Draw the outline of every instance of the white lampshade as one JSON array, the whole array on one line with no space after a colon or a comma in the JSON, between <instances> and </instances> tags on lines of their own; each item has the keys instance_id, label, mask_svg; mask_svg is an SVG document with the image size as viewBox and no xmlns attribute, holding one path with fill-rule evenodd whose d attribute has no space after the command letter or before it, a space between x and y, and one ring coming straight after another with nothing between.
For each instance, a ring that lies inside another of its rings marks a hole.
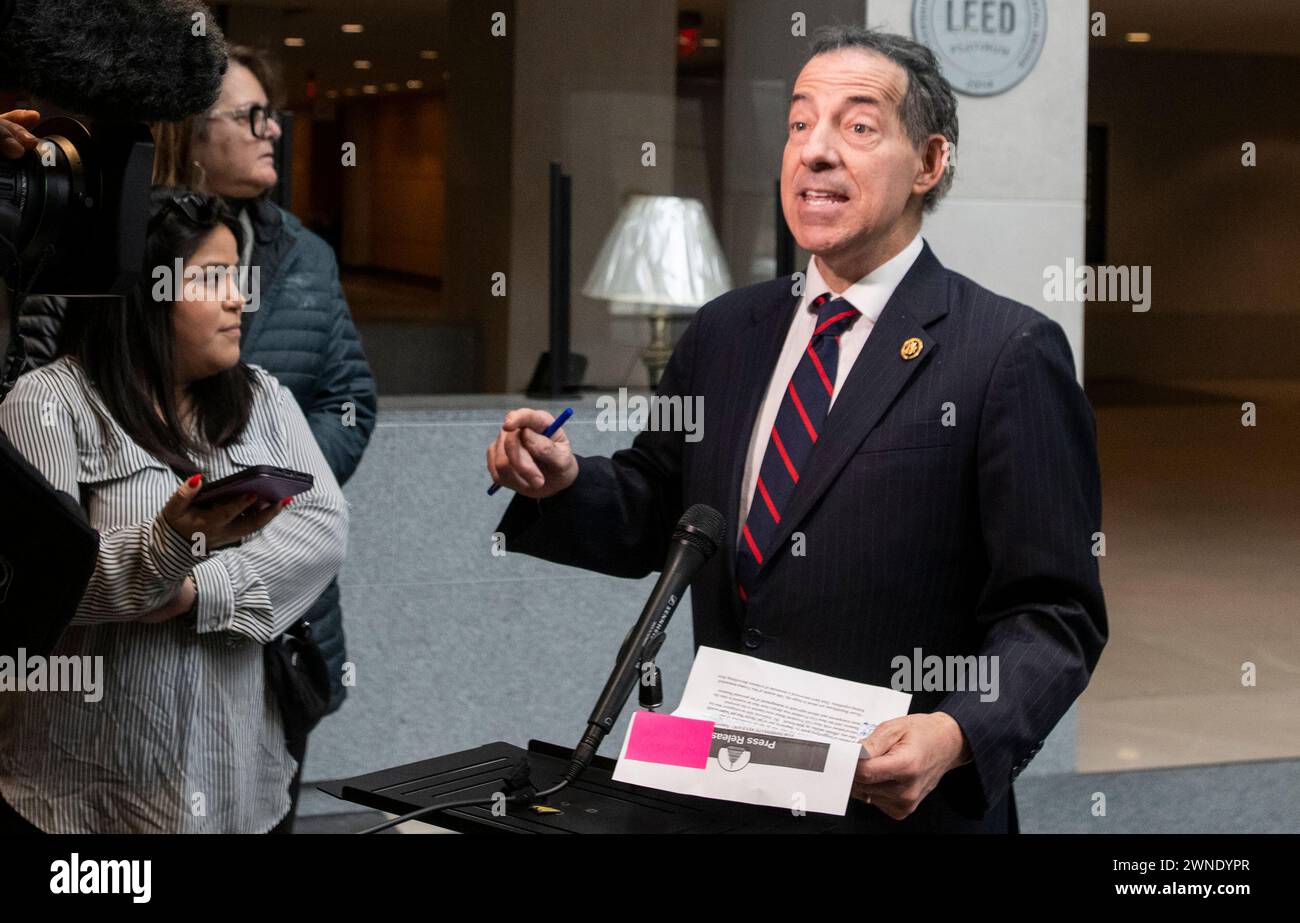
<instances>
[{"instance_id":1,"label":"white lampshade","mask_svg":"<svg viewBox=\"0 0 1300 923\"><path fill-rule=\"evenodd\" d=\"M632 195L625 204L604 243L582 292L589 297L611 301L610 312L617 315L643 315L652 313L689 314L732 287L728 269L703 205L699 200L667 196Z\"/></svg>"}]
</instances>

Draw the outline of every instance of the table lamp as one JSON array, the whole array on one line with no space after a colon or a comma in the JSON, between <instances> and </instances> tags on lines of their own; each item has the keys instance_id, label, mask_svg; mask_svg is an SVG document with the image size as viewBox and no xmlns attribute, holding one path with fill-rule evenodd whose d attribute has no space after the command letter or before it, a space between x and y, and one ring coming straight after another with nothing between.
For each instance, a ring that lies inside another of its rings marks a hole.
<instances>
[{"instance_id":1,"label":"table lamp","mask_svg":"<svg viewBox=\"0 0 1300 923\"><path fill-rule=\"evenodd\" d=\"M671 196L633 195L627 200L604 243L582 291L589 297L609 300L612 316L648 316L652 327L652 340L642 354L652 388L656 388L673 349L668 336L668 321L675 316L691 316L699 307L731 288L731 281L722 252L701 201Z\"/></svg>"}]
</instances>

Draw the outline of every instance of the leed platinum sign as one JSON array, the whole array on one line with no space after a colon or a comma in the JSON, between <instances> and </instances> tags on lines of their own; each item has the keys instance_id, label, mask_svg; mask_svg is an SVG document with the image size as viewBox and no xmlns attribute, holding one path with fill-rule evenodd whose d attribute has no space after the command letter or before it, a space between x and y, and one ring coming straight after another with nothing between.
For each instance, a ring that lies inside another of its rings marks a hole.
<instances>
[{"instance_id":1,"label":"leed platinum sign","mask_svg":"<svg viewBox=\"0 0 1300 923\"><path fill-rule=\"evenodd\" d=\"M913 34L936 54L946 77L957 91L976 96L990 96L1004 92L1019 83L1034 67L1044 44L1046 28L1046 0L913 0Z\"/></svg>"}]
</instances>

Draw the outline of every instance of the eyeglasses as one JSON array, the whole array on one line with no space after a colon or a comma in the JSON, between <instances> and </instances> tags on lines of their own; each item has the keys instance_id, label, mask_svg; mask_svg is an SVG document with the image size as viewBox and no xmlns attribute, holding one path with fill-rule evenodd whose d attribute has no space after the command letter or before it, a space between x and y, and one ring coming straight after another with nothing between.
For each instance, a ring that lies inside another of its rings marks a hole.
<instances>
[{"instance_id":1,"label":"eyeglasses","mask_svg":"<svg viewBox=\"0 0 1300 923\"><path fill-rule=\"evenodd\" d=\"M213 110L208 113L208 118L230 117L237 122L246 120L254 137L262 140L270 138L269 124L273 119L279 126L280 118L277 111L260 105L254 105L226 110Z\"/></svg>"}]
</instances>

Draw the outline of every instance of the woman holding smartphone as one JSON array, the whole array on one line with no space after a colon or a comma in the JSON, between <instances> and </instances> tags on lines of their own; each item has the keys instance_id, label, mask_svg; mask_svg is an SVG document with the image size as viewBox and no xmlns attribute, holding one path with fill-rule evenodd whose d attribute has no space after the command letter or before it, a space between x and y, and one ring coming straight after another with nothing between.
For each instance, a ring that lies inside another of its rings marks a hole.
<instances>
[{"instance_id":1,"label":"woman holding smartphone","mask_svg":"<svg viewBox=\"0 0 1300 923\"><path fill-rule=\"evenodd\" d=\"M267 685L261 648L299 619L336 575L345 553L348 508L294 397L262 368L240 363L239 225L218 200L178 189L155 190L147 244L146 271L135 291L118 305L81 311L71 302L56 361L22 375L0 407L0 429L56 487L80 499L101 539L96 569L74 620L52 655L102 658L103 687L97 700L78 689L0 693L0 832L268 832L290 821L289 783L298 765L287 749L278 701ZM203 484L258 465L271 465L312 474L313 487L289 501L266 504L251 493L210 506L193 503Z\"/></svg>"}]
</instances>

